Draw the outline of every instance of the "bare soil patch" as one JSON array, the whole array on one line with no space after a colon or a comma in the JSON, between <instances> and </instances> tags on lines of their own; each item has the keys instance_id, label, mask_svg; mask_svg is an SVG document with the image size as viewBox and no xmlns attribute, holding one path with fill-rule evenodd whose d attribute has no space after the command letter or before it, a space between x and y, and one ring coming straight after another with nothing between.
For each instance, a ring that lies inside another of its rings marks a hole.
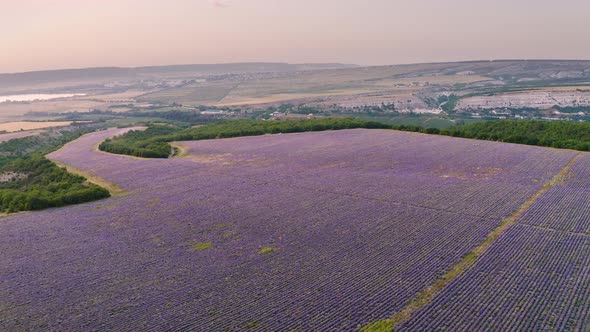
<instances>
[{"instance_id":1,"label":"bare soil patch","mask_svg":"<svg viewBox=\"0 0 590 332\"><path fill-rule=\"evenodd\" d=\"M28 177L28 175L24 173L10 172L6 172L1 174L0 175L0 183L4 183L13 181L18 180L24 179Z\"/></svg>"},{"instance_id":2,"label":"bare soil patch","mask_svg":"<svg viewBox=\"0 0 590 332\"><path fill-rule=\"evenodd\" d=\"M20 121L18 122L14 122L0 123L0 131L13 132L24 130L31 130L55 127L71 125L72 121L66 121L44 122L30 122Z\"/></svg>"}]
</instances>

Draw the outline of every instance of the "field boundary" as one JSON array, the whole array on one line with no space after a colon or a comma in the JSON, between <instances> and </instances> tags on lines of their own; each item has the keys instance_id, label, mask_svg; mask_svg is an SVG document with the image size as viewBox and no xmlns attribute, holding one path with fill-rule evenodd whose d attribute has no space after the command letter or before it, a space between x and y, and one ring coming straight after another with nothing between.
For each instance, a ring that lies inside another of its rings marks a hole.
<instances>
[{"instance_id":1,"label":"field boundary","mask_svg":"<svg viewBox=\"0 0 590 332\"><path fill-rule=\"evenodd\" d=\"M486 252L500 235L502 235L511 225L515 224L518 218L542 195L552 187L560 183L565 177L572 166L584 153L578 152L557 174L530 197L512 214L501 221L500 225L487 235L483 242L476 247L453 266L444 275L440 277L431 285L419 292L417 296L410 300L406 306L392 315L391 318L370 323L360 328L361 332L389 332L394 330L398 326L411 318L413 314L432 301L437 294L446 286L459 277L476 263L480 256Z\"/></svg>"},{"instance_id":2,"label":"field boundary","mask_svg":"<svg viewBox=\"0 0 590 332\"><path fill-rule=\"evenodd\" d=\"M70 173L81 176L86 177L87 181L97 185L106 189L110 192L111 196L121 196L127 194L128 192L114 183L102 178L82 170L65 164L61 162L54 160L50 160L58 166L66 169Z\"/></svg>"},{"instance_id":3,"label":"field boundary","mask_svg":"<svg viewBox=\"0 0 590 332\"><path fill-rule=\"evenodd\" d=\"M97 153L103 154L111 156L116 156L124 158L139 160L145 160L154 159L152 158L147 158L134 156L130 155L120 154L113 153L100 150L99 146L104 140L93 145L91 151Z\"/></svg>"},{"instance_id":4,"label":"field boundary","mask_svg":"<svg viewBox=\"0 0 590 332\"><path fill-rule=\"evenodd\" d=\"M133 127L124 128L129 130L127 130L121 133L113 135L109 137L99 141L93 145L91 151L95 152L112 156L119 156L128 158L132 159L141 160L150 159L148 158L143 158L129 155L112 153L100 150L99 146L106 140L118 136L125 134L130 131L135 130L145 130L149 127L143 126L136 126L134 127ZM119 128L109 128L106 130L114 130ZM74 141L67 143L69 144L74 142ZM93 133L88 133L91 134Z\"/></svg>"},{"instance_id":5,"label":"field boundary","mask_svg":"<svg viewBox=\"0 0 590 332\"><path fill-rule=\"evenodd\" d=\"M188 157L190 149L188 146L180 142L176 141L174 142L170 142L169 145L178 151L172 155L172 157L177 158L184 158Z\"/></svg>"}]
</instances>

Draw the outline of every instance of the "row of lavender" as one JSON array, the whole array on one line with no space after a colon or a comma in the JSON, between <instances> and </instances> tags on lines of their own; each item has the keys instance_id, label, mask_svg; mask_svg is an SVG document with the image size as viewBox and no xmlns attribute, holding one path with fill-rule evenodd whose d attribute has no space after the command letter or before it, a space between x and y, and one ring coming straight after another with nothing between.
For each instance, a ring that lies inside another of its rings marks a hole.
<instances>
[{"instance_id":1,"label":"row of lavender","mask_svg":"<svg viewBox=\"0 0 590 332\"><path fill-rule=\"evenodd\" d=\"M590 208L590 154L585 154L574 163L564 181L547 190L498 241L488 251L472 269L445 289L436 299L398 330L402 331L446 330L461 331L484 330L519 331L588 331L590 327Z\"/></svg>"},{"instance_id":2,"label":"row of lavender","mask_svg":"<svg viewBox=\"0 0 590 332\"><path fill-rule=\"evenodd\" d=\"M399 331L587 331L590 326L590 236L575 234L515 224L499 239L470 271L447 287L435 300L398 329Z\"/></svg>"},{"instance_id":3,"label":"row of lavender","mask_svg":"<svg viewBox=\"0 0 590 332\"><path fill-rule=\"evenodd\" d=\"M522 223L547 228L566 231L576 233L590 234L590 154L585 154L573 164L565 178L564 182L558 184L550 189L525 213L520 221Z\"/></svg>"},{"instance_id":4,"label":"row of lavender","mask_svg":"<svg viewBox=\"0 0 590 332\"><path fill-rule=\"evenodd\" d=\"M567 164L576 153L519 145L469 140L382 130L360 130L280 135L269 139L265 137L256 137L211 141L197 141L184 143L190 150L190 158L206 169L225 174L232 174L259 181L270 182L287 187L296 187L385 201L495 219L507 217ZM318 179L323 179L319 187Z\"/></svg>"},{"instance_id":5,"label":"row of lavender","mask_svg":"<svg viewBox=\"0 0 590 332\"><path fill-rule=\"evenodd\" d=\"M120 131L90 133L50 157L113 181L131 192L127 195L83 205L7 217L0 224L0 330L216 330L240 330L257 327L261 330L355 330L361 325L388 317L479 243L500 221L488 216L510 214L511 204L497 204L493 215L486 206L500 197L494 184L515 183L523 190L514 199L519 199L551 178L574 155L568 152L484 142L475 147L473 141L395 132L360 130L260 137L195 143L190 159L160 160L141 160L91 151L94 144ZM459 193L463 189L478 197L442 197Z\"/></svg>"}]
</instances>

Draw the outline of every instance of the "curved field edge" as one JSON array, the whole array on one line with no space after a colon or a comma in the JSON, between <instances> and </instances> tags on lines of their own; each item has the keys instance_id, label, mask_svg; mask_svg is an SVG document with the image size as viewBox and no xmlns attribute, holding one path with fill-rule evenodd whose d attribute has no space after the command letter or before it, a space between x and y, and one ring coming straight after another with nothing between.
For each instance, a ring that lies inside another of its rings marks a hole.
<instances>
[{"instance_id":1,"label":"curved field edge","mask_svg":"<svg viewBox=\"0 0 590 332\"><path fill-rule=\"evenodd\" d=\"M170 142L169 144L174 150L173 156L179 158L184 158L188 156L189 155L190 147L189 147L185 144L181 142Z\"/></svg>"},{"instance_id":2,"label":"curved field edge","mask_svg":"<svg viewBox=\"0 0 590 332\"><path fill-rule=\"evenodd\" d=\"M66 169L70 173L84 177L89 182L104 188L110 192L111 196L120 196L128 193L127 191L120 187L116 184L98 176L91 173L67 164L61 161L54 156L60 152L60 150L68 149L68 146L75 144L75 140L64 145L63 147L56 151L47 155L46 154L46 158L52 161L58 166ZM126 132L132 130L143 130L147 127L133 127L131 128L126 128L123 132L116 134L119 135L123 134ZM98 147L100 142L92 146L92 151L101 153L105 153L107 152L100 151ZM89 133L88 135L93 133Z\"/></svg>"},{"instance_id":3,"label":"curved field edge","mask_svg":"<svg viewBox=\"0 0 590 332\"><path fill-rule=\"evenodd\" d=\"M84 177L89 182L104 188L104 189L108 190L111 196L119 196L127 194L128 192L117 184L84 170L75 167L60 159L59 154L67 150L70 146L74 146L79 139L96 133L98 132L92 132L82 136L76 140L69 142L57 150L45 156L45 157L53 162L58 166L66 169L70 173ZM126 128L115 134L111 137L123 134L128 131L133 130L143 130L148 127L132 127L130 128ZM100 150L98 147L103 140L93 145L90 151L98 153L111 154ZM141 159L131 156L125 156L123 157Z\"/></svg>"},{"instance_id":4,"label":"curved field edge","mask_svg":"<svg viewBox=\"0 0 590 332\"><path fill-rule=\"evenodd\" d=\"M128 193L127 191L121 188L116 184L107 180L87 172L77 168L70 166L59 161L48 158L58 166L66 169L70 173L84 177L89 182L99 186L109 191L112 197L124 195Z\"/></svg>"},{"instance_id":5,"label":"curved field edge","mask_svg":"<svg viewBox=\"0 0 590 332\"><path fill-rule=\"evenodd\" d=\"M14 139L27 137L29 136L38 135L44 131L42 130L28 130L30 131L14 132L10 133L0 134L0 142L2 142Z\"/></svg>"},{"instance_id":6,"label":"curved field edge","mask_svg":"<svg viewBox=\"0 0 590 332\"><path fill-rule=\"evenodd\" d=\"M251 136L259 136L267 134L280 134L365 128L363 129L391 129L390 125L378 122L352 118L321 118L319 119L268 121L256 120L233 120L220 122L188 129L173 128L166 126L152 126L142 132L133 131L101 142L99 148L102 152L146 158L168 158L175 155L173 146L168 143L176 141L188 141Z\"/></svg>"},{"instance_id":7,"label":"curved field edge","mask_svg":"<svg viewBox=\"0 0 590 332\"><path fill-rule=\"evenodd\" d=\"M0 191L0 207L3 212L11 213L21 211L35 211L84 203L106 198L111 196L108 190L90 182L84 177L72 173L39 154L30 154L11 161L1 168L2 173L8 180L3 185Z\"/></svg>"},{"instance_id":8,"label":"curved field edge","mask_svg":"<svg viewBox=\"0 0 590 332\"><path fill-rule=\"evenodd\" d=\"M482 254L488 250L499 236L505 232L511 225L515 224L517 219L532 206L534 202L552 187L561 183L565 180L570 169L573 165L583 154L578 152L568 163L565 167L539 190L535 193L511 215L501 221L500 225L489 234L482 243L466 255L447 272L434 283L423 290L401 310L393 314L391 318L369 323L361 327L359 331L364 332L387 332L395 330L396 327L410 319L414 313L433 301L434 297L440 293L445 287L462 275L470 268L475 265Z\"/></svg>"},{"instance_id":9,"label":"curved field edge","mask_svg":"<svg viewBox=\"0 0 590 332\"><path fill-rule=\"evenodd\" d=\"M3 135L0 139L2 147L1 173L0 206L1 210L9 214L20 212L36 211L91 202L112 196L110 191L89 180L79 172L74 172L58 165L47 157L82 135L96 130L98 128L90 126L91 127L71 127L58 131L48 131L38 130L27 132L19 132L12 135ZM2 138L9 139L2 142Z\"/></svg>"},{"instance_id":10,"label":"curved field edge","mask_svg":"<svg viewBox=\"0 0 590 332\"><path fill-rule=\"evenodd\" d=\"M168 142L251 136L271 134L350 129L358 128L373 129L386 129L482 140L492 141L584 151L590 151L590 124L582 123L549 122L529 120L508 121L489 121L468 125L457 126L445 129L427 128L410 125L395 125L353 118L321 118L317 119L268 121L256 120L229 120L188 129L175 128L167 126L151 126L143 132L131 132L103 141L99 147L101 151L124 155L147 158L168 158L175 155L176 149Z\"/></svg>"}]
</instances>

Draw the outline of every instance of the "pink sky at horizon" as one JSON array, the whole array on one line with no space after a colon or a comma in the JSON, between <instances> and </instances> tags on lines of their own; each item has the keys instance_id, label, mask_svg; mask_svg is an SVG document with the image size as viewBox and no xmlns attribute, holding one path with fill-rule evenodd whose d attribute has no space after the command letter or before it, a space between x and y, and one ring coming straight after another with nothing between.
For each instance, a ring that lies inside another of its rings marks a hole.
<instances>
[{"instance_id":1,"label":"pink sky at horizon","mask_svg":"<svg viewBox=\"0 0 590 332\"><path fill-rule=\"evenodd\" d=\"M372 65L448 61L504 59L590 59L590 45L586 42L590 29L587 17L590 12L590 1L566 0L558 2L546 0L498 0L494 1L472 0L417 0L413 1L379 0L181 0L170 1L150 0L113 0L91 1L67 0L5 0L0 6L0 72L18 72L38 70L107 66L130 66L242 62L288 62L293 63L334 62Z\"/></svg>"}]
</instances>

